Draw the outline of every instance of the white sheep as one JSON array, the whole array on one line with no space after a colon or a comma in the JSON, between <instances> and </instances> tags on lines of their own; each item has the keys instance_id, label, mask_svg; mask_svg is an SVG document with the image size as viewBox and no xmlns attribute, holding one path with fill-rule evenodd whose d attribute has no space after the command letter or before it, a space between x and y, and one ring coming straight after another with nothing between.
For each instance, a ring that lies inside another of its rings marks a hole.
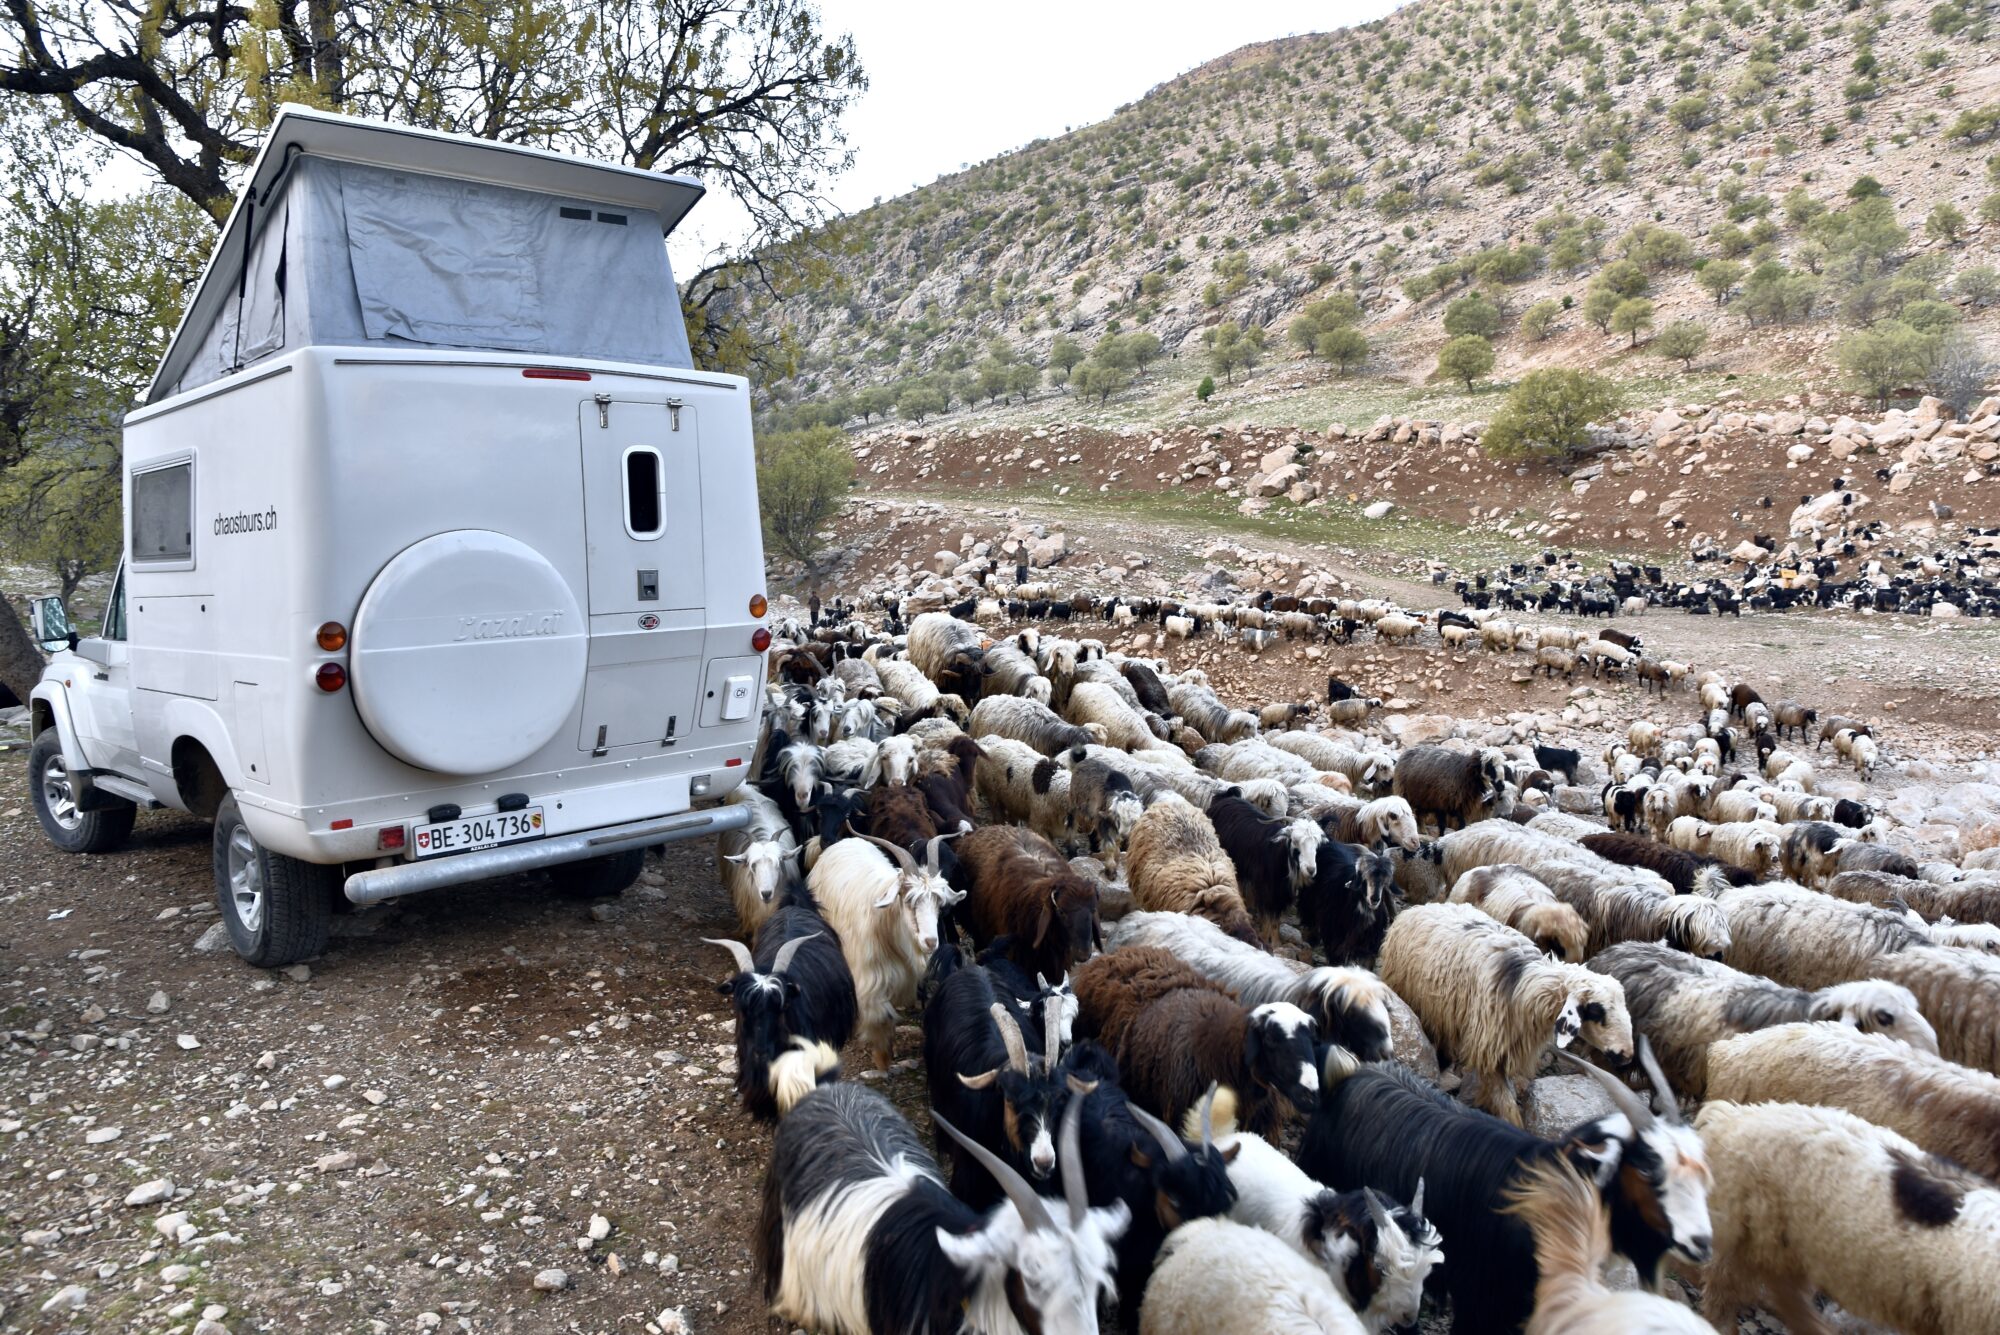
<instances>
[{"instance_id":1,"label":"white sheep","mask_svg":"<svg viewBox=\"0 0 2000 1335\"><path fill-rule=\"evenodd\" d=\"M1470 869L1454 884L1447 902L1469 904L1529 938L1539 949L1569 963L1584 963L1590 930L1577 911L1560 901L1549 888L1520 867L1509 863Z\"/></svg>"},{"instance_id":2,"label":"white sheep","mask_svg":"<svg viewBox=\"0 0 2000 1335\"><path fill-rule=\"evenodd\" d=\"M1994 1258L2000 1255L2000 1188L1926 1152L1902 1136L1837 1109L1779 1103L1746 1105L1714 1100L1695 1119L1715 1178L1708 1204L1714 1229L1714 1257L1705 1276L1703 1312L1730 1330L1751 1305L1766 1305L1796 1335L1817 1335L1829 1329L1814 1306L1815 1293L1823 1293L1855 1317L1913 1335L1952 1335L2000 1329L2000 1291L1994 1284Z\"/></svg>"},{"instance_id":3,"label":"white sheep","mask_svg":"<svg viewBox=\"0 0 2000 1335\"><path fill-rule=\"evenodd\" d=\"M1526 937L1465 903L1411 906L1393 920L1384 939L1380 962L1382 980L1414 1009L1441 1054L1479 1073L1479 1098L1486 1108L1516 1125L1524 1124L1514 1081L1531 1079L1551 1044L1565 1047L1578 1036L1616 1061L1628 1061L1635 1055L1631 1025L1622 989L1614 979L1549 959Z\"/></svg>"},{"instance_id":4,"label":"white sheep","mask_svg":"<svg viewBox=\"0 0 2000 1335\"><path fill-rule=\"evenodd\" d=\"M1166 1239L1147 1284L1138 1327L1140 1335L1366 1335L1366 1330L1325 1273L1272 1234L1224 1219L1202 1218L1179 1226Z\"/></svg>"}]
</instances>

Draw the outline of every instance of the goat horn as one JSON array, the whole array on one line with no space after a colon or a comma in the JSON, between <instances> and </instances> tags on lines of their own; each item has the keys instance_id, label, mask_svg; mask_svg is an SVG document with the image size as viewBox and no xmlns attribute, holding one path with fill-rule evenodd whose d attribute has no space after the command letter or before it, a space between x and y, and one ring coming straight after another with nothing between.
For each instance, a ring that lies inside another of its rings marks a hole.
<instances>
[{"instance_id":1,"label":"goat horn","mask_svg":"<svg viewBox=\"0 0 2000 1335\"><path fill-rule=\"evenodd\" d=\"M902 868L906 872L912 875L921 875L920 869L907 849L893 842L868 834L859 834L849 823L846 827L850 834L854 834L888 851Z\"/></svg>"},{"instance_id":2,"label":"goat horn","mask_svg":"<svg viewBox=\"0 0 2000 1335\"><path fill-rule=\"evenodd\" d=\"M703 938L703 942L725 948L730 951L738 967L738 971L744 973L752 973L756 972L751 951L740 942L733 939L725 939Z\"/></svg>"},{"instance_id":3,"label":"goat horn","mask_svg":"<svg viewBox=\"0 0 2000 1335\"><path fill-rule=\"evenodd\" d=\"M1212 1081L1203 1098L1201 1109L1201 1146L1205 1153L1213 1147L1213 1110L1219 1087L1217 1082Z\"/></svg>"},{"instance_id":4,"label":"goat horn","mask_svg":"<svg viewBox=\"0 0 2000 1335\"><path fill-rule=\"evenodd\" d=\"M1051 1071L1055 1068L1061 1054L1061 1037L1059 1020L1062 1004L1062 998L1051 995L1045 1003L1044 1023L1045 1031L1045 1067Z\"/></svg>"},{"instance_id":5,"label":"goat horn","mask_svg":"<svg viewBox=\"0 0 2000 1335\"><path fill-rule=\"evenodd\" d=\"M775 956L771 973L781 975L786 972L799 949L807 942L818 937L822 933L815 932L788 940L780 947Z\"/></svg>"},{"instance_id":6,"label":"goat horn","mask_svg":"<svg viewBox=\"0 0 2000 1335\"><path fill-rule=\"evenodd\" d=\"M1086 1186L1083 1177L1080 1150L1080 1128L1083 1098L1072 1096L1064 1113L1058 1140L1058 1156L1065 1199L1072 1231L1080 1229L1086 1218L1089 1206Z\"/></svg>"},{"instance_id":7,"label":"goat horn","mask_svg":"<svg viewBox=\"0 0 2000 1335\"><path fill-rule=\"evenodd\" d=\"M929 840L926 845L925 861L928 874L934 877L939 874L940 847L954 835L936 835Z\"/></svg>"},{"instance_id":8,"label":"goat horn","mask_svg":"<svg viewBox=\"0 0 2000 1335\"><path fill-rule=\"evenodd\" d=\"M1412 1213L1421 1218L1425 1187L1425 1180L1420 1175L1410 1207Z\"/></svg>"},{"instance_id":9,"label":"goat horn","mask_svg":"<svg viewBox=\"0 0 2000 1335\"><path fill-rule=\"evenodd\" d=\"M1020 1174L989 1150L963 1134L933 1108L932 1115L937 1124L971 1155L998 1183L1030 1232L1055 1229L1055 1224L1043 1200Z\"/></svg>"},{"instance_id":10,"label":"goat horn","mask_svg":"<svg viewBox=\"0 0 2000 1335\"><path fill-rule=\"evenodd\" d=\"M1022 1032L1017 1022L1004 1003L996 1001L989 1008L1007 1053L1009 1067L1023 1075L1029 1072L1029 1061Z\"/></svg>"},{"instance_id":11,"label":"goat horn","mask_svg":"<svg viewBox=\"0 0 2000 1335\"><path fill-rule=\"evenodd\" d=\"M1645 1102L1634 1094L1631 1089L1609 1073L1563 1049L1555 1049L1555 1055L1571 1062L1604 1087L1616 1108L1628 1118L1635 1133L1643 1132L1651 1127L1657 1119Z\"/></svg>"},{"instance_id":12,"label":"goat horn","mask_svg":"<svg viewBox=\"0 0 2000 1335\"><path fill-rule=\"evenodd\" d=\"M1675 1126L1683 1123L1677 1099L1645 1036L1638 1037L1638 1053L1639 1059L1663 1106L1663 1116Z\"/></svg>"},{"instance_id":13,"label":"goat horn","mask_svg":"<svg viewBox=\"0 0 2000 1335\"><path fill-rule=\"evenodd\" d=\"M1176 1162L1189 1156L1184 1142L1163 1122L1135 1104L1129 1104L1129 1109L1134 1119L1158 1141L1169 1162Z\"/></svg>"},{"instance_id":14,"label":"goat horn","mask_svg":"<svg viewBox=\"0 0 2000 1335\"><path fill-rule=\"evenodd\" d=\"M1396 1228L1393 1218L1378 1195L1372 1187L1364 1187L1364 1193L1369 1212L1380 1233L1390 1233Z\"/></svg>"}]
</instances>

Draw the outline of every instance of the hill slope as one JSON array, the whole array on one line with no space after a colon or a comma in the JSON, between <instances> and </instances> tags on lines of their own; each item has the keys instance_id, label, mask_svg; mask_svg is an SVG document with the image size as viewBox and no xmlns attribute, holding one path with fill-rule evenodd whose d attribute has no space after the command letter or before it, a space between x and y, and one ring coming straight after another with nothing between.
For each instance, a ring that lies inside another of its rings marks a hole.
<instances>
[{"instance_id":1,"label":"hill slope","mask_svg":"<svg viewBox=\"0 0 2000 1335\"><path fill-rule=\"evenodd\" d=\"M1501 308L1499 376L1544 363L1625 363L1633 339L1607 335L1582 315L1592 278L1629 243L1643 263L1655 329L1686 315L1711 326L1706 364L1734 372L1824 367L1830 335L1885 308L1849 299L1859 276L1803 199L1838 210L1864 174L1878 181L1908 237L1871 254L1870 277L1908 276L1889 311L1916 295L1950 298L1978 330L1987 324L1981 287L2000 227L1979 221L2000 181L1988 168L1990 125L1977 114L2000 101L2000 68L1984 8L1961 0L1851 8L1826 0L1668 6L1629 0L1540 5L1524 0L1420 0L1375 25L1248 46L1164 84L1104 122L1012 152L850 218L838 282L765 309L764 318L791 327L805 352L798 376L772 388L778 400L828 400L865 385L895 386L941 369L959 375L958 398L976 396L964 370L996 336L1038 367L1060 333L1088 346L1112 329L1152 331L1171 355L1220 321L1269 328L1272 357L1294 312L1341 289L1358 297L1373 349L1363 373L1419 382L1433 373L1448 301L1478 286ZM1695 267L1716 258L1798 281L1789 294L1734 284L1723 307L1699 283ZM1518 317L1536 301L1570 298L1544 337L1529 337ZM1963 218L1954 238L1925 236L1924 219L1946 202ZM1628 234L1649 225L1677 235L1650 251Z\"/></svg>"}]
</instances>

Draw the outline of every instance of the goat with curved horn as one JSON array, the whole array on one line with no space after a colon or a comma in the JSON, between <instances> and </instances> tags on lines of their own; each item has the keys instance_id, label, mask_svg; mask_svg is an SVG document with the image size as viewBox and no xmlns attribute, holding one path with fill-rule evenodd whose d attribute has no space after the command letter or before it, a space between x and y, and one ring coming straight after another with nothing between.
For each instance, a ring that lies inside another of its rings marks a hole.
<instances>
[{"instance_id":1,"label":"goat with curved horn","mask_svg":"<svg viewBox=\"0 0 2000 1335\"><path fill-rule=\"evenodd\" d=\"M1028 1229L1034 1231L1054 1229L1056 1225L1043 1200L1020 1174L989 1150L961 1132L933 1109L932 1115L937 1124L971 1155L998 1183Z\"/></svg>"},{"instance_id":2,"label":"goat with curved horn","mask_svg":"<svg viewBox=\"0 0 2000 1335\"><path fill-rule=\"evenodd\" d=\"M1602 1086L1619 1112L1626 1116L1636 1134L1651 1127L1658 1120L1646 1103L1621 1081L1593 1064L1564 1050L1556 1049L1556 1055L1572 1063Z\"/></svg>"},{"instance_id":3,"label":"goat with curved horn","mask_svg":"<svg viewBox=\"0 0 2000 1335\"><path fill-rule=\"evenodd\" d=\"M756 972L751 950L742 943L733 939L701 938L705 942L729 950L739 973L752 973ZM793 943L787 943L788 948Z\"/></svg>"},{"instance_id":4,"label":"goat with curved horn","mask_svg":"<svg viewBox=\"0 0 2000 1335\"><path fill-rule=\"evenodd\" d=\"M1064 1195L1067 1204L1070 1227L1074 1231L1082 1226L1088 1214L1089 1204L1080 1153L1080 1130L1083 1098L1073 1096L1065 1110L1058 1138L1057 1154Z\"/></svg>"},{"instance_id":5,"label":"goat with curved horn","mask_svg":"<svg viewBox=\"0 0 2000 1335\"><path fill-rule=\"evenodd\" d=\"M1637 1054L1640 1062L1656 1092L1661 1108L1661 1114L1670 1124L1681 1125L1683 1121L1677 1098L1645 1036L1640 1035L1637 1042Z\"/></svg>"},{"instance_id":6,"label":"goat with curved horn","mask_svg":"<svg viewBox=\"0 0 2000 1335\"><path fill-rule=\"evenodd\" d=\"M805 943L819 937L821 933L815 932L810 934L790 939L780 946L774 957L771 972L775 975L782 975L787 972L794 958Z\"/></svg>"}]
</instances>

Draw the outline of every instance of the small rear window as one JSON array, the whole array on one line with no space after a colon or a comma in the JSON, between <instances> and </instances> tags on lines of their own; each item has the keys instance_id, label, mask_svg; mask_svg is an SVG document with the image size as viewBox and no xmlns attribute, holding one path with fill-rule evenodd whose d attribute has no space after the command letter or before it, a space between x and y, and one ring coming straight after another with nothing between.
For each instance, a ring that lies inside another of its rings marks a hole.
<instances>
[{"instance_id":1,"label":"small rear window","mask_svg":"<svg viewBox=\"0 0 2000 1335\"><path fill-rule=\"evenodd\" d=\"M663 529L661 487L661 458L657 451L649 448L635 448L628 451L625 457L626 518L629 535L636 539L658 538Z\"/></svg>"},{"instance_id":2,"label":"small rear window","mask_svg":"<svg viewBox=\"0 0 2000 1335\"><path fill-rule=\"evenodd\" d=\"M567 207L560 207L559 216L564 219L571 220L589 221L592 215L591 210L585 208Z\"/></svg>"},{"instance_id":3,"label":"small rear window","mask_svg":"<svg viewBox=\"0 0 2000 1335\"><path fill-rule=\"evenodd\" d=\"M135 562L185 562L192 558L192 460L184 460L174 464L137 473L132 476L131 512L132 516L131 554Z\"/></svg>"},{"instance_id":4,"label":"small rear window","mask_svg":"<svg viewBox=\"0 0 2000 1335\"><path fill-rule=\"evenodd\" d=\"M619 213L598 212L597 217L598 222L622 226L627 225L627 216Z\"/></svg>"}]
</instances>

